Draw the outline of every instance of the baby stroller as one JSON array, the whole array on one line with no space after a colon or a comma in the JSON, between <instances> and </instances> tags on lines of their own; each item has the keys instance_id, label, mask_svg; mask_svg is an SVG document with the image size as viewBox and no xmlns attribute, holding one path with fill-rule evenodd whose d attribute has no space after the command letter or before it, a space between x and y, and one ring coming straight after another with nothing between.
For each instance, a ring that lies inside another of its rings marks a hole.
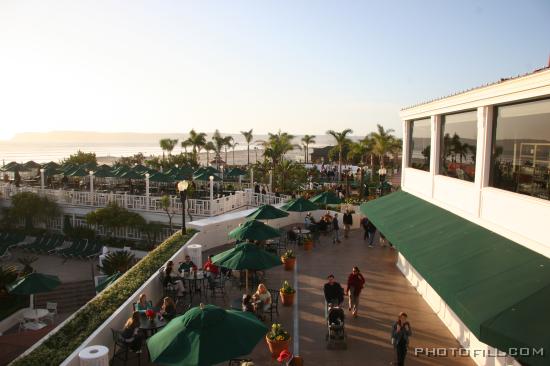
<instances>
[{"instance_id":1,"label":"baby stroller","mask_svg":"<svg viewBox=\"0 0 550 366\"><path fill-rule=\"evenodd\" d=\"M328 304L327 325L327 332L326 336L327 346L326 344L327 349L338 348L347 349L347 336L345 332L345 312L341 307L335 306Z\"/></svg>"}]
</instances>

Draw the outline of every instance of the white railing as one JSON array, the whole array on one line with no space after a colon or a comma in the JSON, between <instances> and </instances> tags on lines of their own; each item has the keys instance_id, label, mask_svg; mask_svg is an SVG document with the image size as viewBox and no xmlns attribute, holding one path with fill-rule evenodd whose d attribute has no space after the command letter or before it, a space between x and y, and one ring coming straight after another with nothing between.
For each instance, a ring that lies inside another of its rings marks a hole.
<instances>
[{"instance_id":1,"label":"white railing","mask_svg":"<svg viewBox=\"0 0 550 366\"><path fill-rule=\"evenodd\" d=\"M92 207L97 208L104 207L111 202L115 202L120 206L131 210L164 213L161 203L161 197L123 194L90 192L84 191L44 189L33 187L16 187L11 185L1 184L0 189L1 198L8 199L15 194L22 192L32 192L47 197L61 205ZM241 208L251 206L255 207L265 204L275 205L288 201L291 197L284 195L276 196L272 193L264 194L254 193L250 188L243 191L237 191L233 194L211 200L199 199L186 199L187 213L198 216L215 216ZM182 204L178 196L170 196L170 212L175 213L181 212Z\"/></svg>"}]
</instances>

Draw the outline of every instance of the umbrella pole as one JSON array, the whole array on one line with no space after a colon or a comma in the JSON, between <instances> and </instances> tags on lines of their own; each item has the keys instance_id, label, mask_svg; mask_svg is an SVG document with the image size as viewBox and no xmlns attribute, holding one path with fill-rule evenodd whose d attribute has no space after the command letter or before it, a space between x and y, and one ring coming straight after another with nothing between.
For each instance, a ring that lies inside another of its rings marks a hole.
<instances>
[{"instance_id":1,"label":"umbrella pole","mask_svg":"<svg viewBox=\"0 0 550 366\"><path fill-rule=\"evenodd\" d=\"M246 290L246 294L248 294L248 269L246 269L245 272L245 276Z\"/></svg>"},{"instance_id":2,"label":"umbrella pole","mask_svg":"<svg viewBox=\"0 0 550 366\"><path fill-rule=\"evenodd\" d=\"M33 309L34 307L34 296L32 293L30 296L30 309Z\"/></svg>"}]
</instances>

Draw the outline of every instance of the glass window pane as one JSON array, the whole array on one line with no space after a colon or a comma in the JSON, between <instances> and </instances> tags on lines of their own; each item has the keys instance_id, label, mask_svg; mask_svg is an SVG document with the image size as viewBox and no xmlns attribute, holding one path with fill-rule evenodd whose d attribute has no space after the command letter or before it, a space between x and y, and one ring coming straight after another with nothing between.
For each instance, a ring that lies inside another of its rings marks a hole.
<instances>
[{"instance_id":1,"label":"glass window pane","mask_svg":"<svg viewBox=\"0 0 550 366\"><path fill-rule=\"evenodd\" d=\"M440 160L439 174L455 178L472 182L475 180L476 148L477 144L477 111L466 112L442 116Z\"/></svg>"},{"instance_id":2,"label":"glass window pane","mask_svg":"<svg viewBox=\"0 0 550 366\"><path fill-rule=\"evenodd\" d=\"M430 169L430 155L431 133L431 118L416 120L410 122L409 145L409 167L429 171Z\"/></svg>"},{"instance_id":3,"label":"glass window pane","mask_svg":"<svg viewBox=\"0 0 550 366\"><path fill-rule=\"evenodd\" d=\"M491 186L548 200L550 199L550 98L545 100L498 107L493 132L493 138L491 172Z\"/></svg>"}]
</instances>

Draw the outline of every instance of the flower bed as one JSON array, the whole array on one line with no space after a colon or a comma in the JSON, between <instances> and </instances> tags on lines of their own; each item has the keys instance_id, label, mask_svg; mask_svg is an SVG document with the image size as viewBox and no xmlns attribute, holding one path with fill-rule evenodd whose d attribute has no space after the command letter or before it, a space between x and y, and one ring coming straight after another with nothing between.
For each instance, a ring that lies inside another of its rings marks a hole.
<instances>
[{"instance_id":1,"label":"flower bed","mask_svg":"<svg viewBox=\"0 0 550 366\"><path fill-rule=\"evenodd\" d=\"M29 354L14 361L12 365L16 366L29 365L57 365L64 361L75 350L136 291L146 281L178 250L192 237L195 231L188 230L184 237L178 232L166 240L129 270L117 281L89 302L75 314L74 318L68 322L60 329L43 343Z\"/></svg>"}]
</instances>

